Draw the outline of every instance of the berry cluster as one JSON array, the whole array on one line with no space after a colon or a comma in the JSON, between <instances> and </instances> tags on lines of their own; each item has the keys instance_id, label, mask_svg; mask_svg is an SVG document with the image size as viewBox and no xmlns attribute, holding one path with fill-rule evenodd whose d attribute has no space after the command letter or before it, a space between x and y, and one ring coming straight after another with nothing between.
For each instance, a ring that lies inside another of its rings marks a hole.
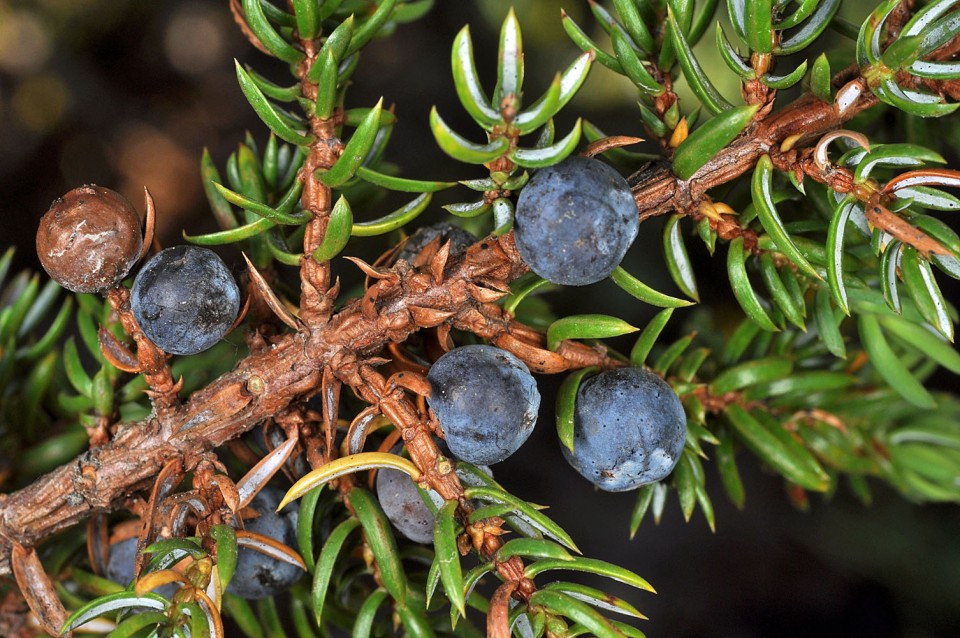
<instances>
[{"instance_id":1,"label":"berry cluster","mask_svg":"<svg viewBox=\"0 0 960 638\"><path fill-rule=\"evenodd\" d=\"M235 321L240 310L240 293L232 274L216 253L208 249L194 246L178 246L163 250L149 259L136 276L133 285L130 305L139 327L151 342L166 352L181 355L195 354L211 348L227 333ZM52 279L71 291L89 293L105 291L119 286L142 257L144 245L139 215L127 199L111 189L90 185L75 189L55 201L42 219L37 235L37 249L42 265Z\"/></svg>"},{"instance_id":2,"label":"berry cluster","mask_svg":"<svg viewBox=\"0 0 960 638\"><path fill-rule=\"evenodd\" d=\"M573 157L537 172L521 191L516 210L515 244L532 271L552 283L585 286L612 275L636 236L639 216L628 184L612 168L593 158ZM676 465L684 446L687 425L679 398L665 381L645 369L625 368L605 370L582 383L577 394L573 448L562 450L569 464L600 489L610 491L630 490L665 478ZM453 464L465 461L490 474L488 466L508 459L528 440L537 422L542 396L528 366L514 353L493 345L474 344L451 348L428 366L423 393L437 425L435 446ZM239 287L224 262L211 250L195 246L176 246L159 251L144 263L133 279L127 313L165 361L165 353L190 356L216 345L235 323L241 306ZM65 287L84 292L127 293L122 283L145 253L139 215L127 201L108 189L91 186L75 190L53 204L37 238L47 272ZM287 590L304 575L300 566L253 549L260 545L297 545L297 507L276 513L283 493L267 486L240 512L244 542L238 544L235 569L226 592L251 600L268 598ZM438 512L447 505L440 493L400 471L383 466L376 476L376 493L386 518L408 540L429 545L439 533ZM477 238L455 225L442 223L416 230L392 257L400 272L423 271L445 245L444 259L462 260ZM131 537L112 546L105 576L124 585L133 580L137 541ZM169 586L157 592L168 597L175 591ZM280 315L280 311L264 292L265 300ZM402 443L391 451L400 455Z\"/></svg>"},{"instance_id":3,"label":"berry cluster","mask_svg":"<svg viewBox=\"0 0 960 638\"><path fill-rule=\"evenodd\" d=\"M570 465L601 490L615 492L632 490L668 477L681 456L686 438L686 419L681 402L669 384L652 372L636 368L622 368L603 372L582 382L577 394L573 450L561 449ZM529 437L535 425L540 397L535 381L524 364L507 351L492 346L468 345L451 350L434 363L428 375L433 393L427 401L439 420L445 441L438 442L443 452L481 466L499 462L513 454ZM436 509L443 505L443 498L432 490L422 493L404 472L387 468L379 470L376 482L377 496L389 520L405 537L419 543L433 542Z\"/></svg>"},{"instance_id":4,"label":"berry cluster","mask_svg":"<svg viewBox=\"0 0 960 638\"><path fill-rule=\"evenodd\" d=\"M628 184L615 170L596 159L576 156L537 172L521 192L516 211L516 246L533 271L553 283L584 286L611 275L638 233L637 210ZM562 450L569 463L596 486L607 491L631 490L669 475L682 452L686 431L683 409L676 394L664 380L640 368L606 371L582 383L577 396L574 448ZM447 352L432 364L426 377L432 391L427 400L441 427L443 452L481 467L500 462L515 453L529 437L537 421L541 398L536 382L526 365L512 353L490 345L466 345ZM129 305L140 329L159 349L174 354L195 354L210 348L229 331L240 309L240 290L226 266L213 251L195 246L177 246L160 251L142 266L133 282ZM140 258L143 245L138 214L122 196L104 188L87 185L56 201L44 218L37 240L44 266L58 282L74 291L91 292L118 286ZM377 493L390 521L409 539L425 544L432 540L435 515L413 482L402 472L382 468L377 477ZM281 591L299 577L298 568L243 549L230 591L246 598L262 598ZM418 256L429 244L449 242L451 255L461 254L477 239L469 232L445 222L416 230L393 258L416 266ZM281 496L265 489L253 502L260 515L247 522L246 529L288 543L296 525L272 511ZM136 544L117 544L111 560L111 579L131 580L127 564ZM437 508L443 499L431 490L427 494Z\"/></svg>"},{"instance_id":5,"label":"berry cluster","mask_svg":"<svg viewBox=\"0 0 960 638\"><path fill-rule=\"evenodd\" d=\"M670 385L654 373L639 368L622 368L603 372L583 382L577 393L574 448L563 450L569 464L599 488L609 491L626 491L663 479L673 470L683 450L686 434L686 417L679 398ZM528 439L536 423L540 397L535 381L524 364L508 352L492 346L472 345L457 348L440 357L431 368L428 377L433 393L427 402L438 418L448 446L455 457L476 464L493 464L508 458Z\"/></svg>"},{"instance_id":6,"label":"berry cluster","mask_svg":"<svg viewBox=\"0 0 960 638\"><path fill-rule=\"evenodd\" d=\"M641 589L653 589L627 568L580 556L573 540L548 514L481 472L515 454L531 438L541 405L540 374L566 374L556 393L556 430L566 462L599 491L636 491L631 535L649 510L658 521L672 489L687 520L697 508L715 526L703 461L713 461L732 503L745 502L736 456L745 450L787 481L789 499L805 508L811 493L832 493L842 477L864 502L880 478L913 500L960 502L957 396L927 388L937 367L959 373L954 311L935 271L960 279L960 237L938 216L959 206L960 171L932 165L946 161L910 119L911 144L899 144L877 126L857 132L863 113L882 103L897 110L881 118L948 116L960 107L960 2L883 2L859 27L853 65L823 55L783 67L837 20L839 0L731 1L725 6L739 43L718 27L715 44L742 91L736 104L720 95L698 44L719 3L696 3L588 2L600 29L582 27L561 11L562 28L581 51L536 100L524 85L526 56L518 18L510 9L497 41L496 84L484 87L469 26L457 33L450 56L454 93L479 130L462 135L431 108L428 130L443 153L472 170L454 181L414 178L385 158L399 117L386 96L366 107L346 97L364 47L430 10L433 0L230 0L232 16L251 45L280 61L294 79L277 82L237 62L239 89L270 132L265 144L249 133L220 169L205 151L200 176L218 231L183 238L192 245L153 250L154 202L146 192L145 221L124 197L99 186L83 186L55 201L41 223L35 244L53 280L78 293L49 318L61 291L25 273L4 285L13 253L0 254L0 441L14 456L0 460L0 486L26 486L0 496L0 575L16 578L23 601L4 584L0 626L64 636L104 615L112 635L223 635L221 608L245 634L387 635L480 634L471 617L486 612L486 636L642 635L605 612L643 617L630 603L590 586L542 577L548 571L586 572ZM648 149L625 150L643 139L595 127L593 114L563 112L600 65L633 83ZM668 344L658 343L675 310L701 303L688 236L721 255L742 323L715 322L705 307L683 319L697 329ZM659 312L642 328L606 314L559 315L551 297L559 286L588 286L606 280ZM661 218L664 268L686 299L658 292L620 266L645 221ZM71 539L59 551L43 541L86 520L90 563L97 575L136 585L123 591L80 570ZM441 207L457 219L414 229L439 192L463 186L474 194ZM245 281L239 287L225 262L205 247L230 245L246 256ZM629 355L596 342L639 332ZM241 320L244 334L205 355ZM285 494L265 487L277 475L293 484ZM828 146L839 139L855 146L831 159ZM264 446L246 446L242 436L260 428ZM107 531L120 508L134 517ZM389 190L407 202L388 213ZM577 119L565 135L555 125Z\"/></svg>"}]
</instances>

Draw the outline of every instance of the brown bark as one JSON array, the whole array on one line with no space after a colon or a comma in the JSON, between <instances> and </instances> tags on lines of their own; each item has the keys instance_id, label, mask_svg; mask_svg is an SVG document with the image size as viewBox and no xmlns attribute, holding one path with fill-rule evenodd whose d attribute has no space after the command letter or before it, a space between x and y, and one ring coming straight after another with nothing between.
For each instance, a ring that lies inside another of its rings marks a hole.
<instances>
[{"instance_id":1,"label":"brown bark","mask_svg":"<svg viewBox=\"0 0 960 638\"><path fill-rule=\"evenodd\" d=\"M515 329L498 307L476 301L470 293L471 287L495 280L509 281L526 270L514 249L511 235L478 243L461 261L450 264L442 284L430 285L424 280L433 276L407 269L388 285L380 287L373 315L364 317L362 300L349 304L324 327L312 333L289 333L276 338L271 347L264 348L240 361L234 369L192 395L186 402L138 422L122 424L113 440L42 477L29 486L11 494L0 495L0 576L10 574L10 553L13 541L30 548L54 533L79 522L93 514L118 508L131 494L149 489L161 468L173 459L181 459L185 468L192 469L205 452L217 448L319 389L324 368L332 370L341 380L357 382L360 366L388 343L402 341L419 328L409 309L415 305L449 313L455 325L474 327L490 336ZM612 365L603 354L589 347L570 345L570 367L578 367L584 359L592 365Z\"/></svg>"},{"instance_id":2,"label":"brown bark","mask_svg":"<svg viewBox=\"0 0 960 638\"><path fill-rule=\"evenodd\" d=\"M666 164L645 168L629 178L640 213L641 221L675 211L693 215L709 190L732 181L749 171L763 154L770 154L775 160L784 153L779 149L786 140L793 139L792 149L808 145L829 131L839 128L852 117L879 102L871 93L862 92L851 106L842 111L833 104L824 102L811 94L806 94L780 111L772 113L719 153L687 180L679 180ZM826 183L829 176L813 174L814 179Z\"/></svg>"}]
</instances>

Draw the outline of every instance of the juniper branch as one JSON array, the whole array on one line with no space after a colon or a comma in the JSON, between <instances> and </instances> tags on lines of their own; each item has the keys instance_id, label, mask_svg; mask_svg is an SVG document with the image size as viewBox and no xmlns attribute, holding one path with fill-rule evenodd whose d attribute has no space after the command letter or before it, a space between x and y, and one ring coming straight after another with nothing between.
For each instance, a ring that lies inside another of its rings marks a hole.
<instances>
[{"instance_id":1,"label":"juniper branch","mask_svg":"<svg viewBox=\"0 0 960 638\"><path fill-rule=\"evenodd\" d=\"M365 362L389 343L400 343L424 325L450 325L476 333L511 351L537 371L553 373L591 365L606 367L617 365L601 351L566 341L555 354L542 348L542 337L508 317L497 305L481 299L492 290L501 290L528 270L514 247L512 234L479 241L461 258L441 269L442 277L401 264L390 270L358 300L353 301L320 328L277 336L270 347L255 352L177 407L137 422L121 424L112 441L81 456L17 492L0 496L0 576L9 575L12 543L30 547L95 513L117 509L134 493L148 488L159 470L172 459L180 458L185 468L193 468L206 452L224 444L317 390L326 369L351 386ZM812 142L878 102L872 94L864 91L844 110L807 94L757 124L701 168L690 180L680 180L664 165L653 165L630 177L641 221L674 211L694 215L709 190L739 178L765 153L777 154L785 140L792 139L794 149Z\"/></svg>"}]
</instances>

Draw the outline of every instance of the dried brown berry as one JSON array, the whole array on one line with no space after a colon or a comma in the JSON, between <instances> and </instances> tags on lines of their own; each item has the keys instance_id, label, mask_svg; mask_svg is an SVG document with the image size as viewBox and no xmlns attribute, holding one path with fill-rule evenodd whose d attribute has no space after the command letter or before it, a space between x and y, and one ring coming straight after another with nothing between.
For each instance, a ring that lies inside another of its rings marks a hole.
<instances>
[{"instance_id":1,"label":"dried brown berry","mask_svg":"<svg viewBox=\"0 0 960 638\"><path fill-rule=\"evenodd\" d=\"M115 191L94 185L88 185L74 189L55 201L41 220L37 235L36 246L42 266L50 276L62 286L74 292L91 293L111 288L123 280L140 257L143 239L139 215L128 200Z\"/></svg>"}]
</instances>

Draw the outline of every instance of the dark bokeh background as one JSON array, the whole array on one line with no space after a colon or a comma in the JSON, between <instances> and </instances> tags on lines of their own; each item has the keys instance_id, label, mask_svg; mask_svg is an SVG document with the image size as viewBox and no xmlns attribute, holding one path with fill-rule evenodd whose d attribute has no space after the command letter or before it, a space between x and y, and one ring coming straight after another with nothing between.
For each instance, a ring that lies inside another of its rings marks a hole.
<instances>
[{"instance_id":1,"label":"dark bokeh background","mask_svg":"<svg viewBox=\"0 0 960 638\"><path fill-rule=\"evenodd\" d=\"M950 506L912 506L877 484L873 506L865 507L849 497L843 486L829 502L816 496L805 514L788 505L779 480L744 458L747 506L743 513L728 505L708 463L708 486L717 508L717 532L712 535L699 512L685 524L675 502L669 504L660 527L646 520L633 542L627 539L633 495L596 492L563 462L552 431L552 414L545 413L536 434L520 453L496 468L498 478L522 498L552 505L551 514L578 540L585 554L633 567L660 591L657 596L619 590L652 619L642 627L651 636L746 638L756 636L907 636L919 638L960 635L960 510ZM18 266L37 268L32 242L37 222L53 198L83 183L97 183L123 192L142 210L142 186L147 185L157 200L163 244L175 243L182 228L195 233L211 229L198 174L198 160L205 145L220 166L247 129L262 141L266 133L235 85L233 56L282 82L287 77L282 65L272 64L245 42L233 24L224 0L172 0L152 3L114 0L0 0L0 245L18 245ZM381 95L396 105L400 121L387 154L409 177L463 179L482 175L448 160L434 145L426 123L430 106L437 103L445 119L468 137L481 138L457 103L449 79L449 46L457 30L468 21L472 26L482 77L493 76L496 30L507 6L506 2L442 1L426 21L400 28L394 39L373 44L365 53L349 97L350 106L371 105ZM516 2L528 51L528 92L535 94L576 55L562 34L555 0ZM609 73L596 72L570 111L583 111L609 133L641 134L632 90ZM623 297L600 285L569 297L570 311L612 311L641 326L650 315L644 307L617 308ZM628 255L629 269L661 289L673 289L664 278L656 231ZM708 266L703 269L706 301L722 305L727 288L721 277L711 287ZM566 0L567 11L591 24L584 1ZM843 7L857 21L865 14L860 2ZM574 116L565 113L557 130L567 131ZM544 395L549 398L556 381L544 379Z\"/></svg>"}]
</instances>

